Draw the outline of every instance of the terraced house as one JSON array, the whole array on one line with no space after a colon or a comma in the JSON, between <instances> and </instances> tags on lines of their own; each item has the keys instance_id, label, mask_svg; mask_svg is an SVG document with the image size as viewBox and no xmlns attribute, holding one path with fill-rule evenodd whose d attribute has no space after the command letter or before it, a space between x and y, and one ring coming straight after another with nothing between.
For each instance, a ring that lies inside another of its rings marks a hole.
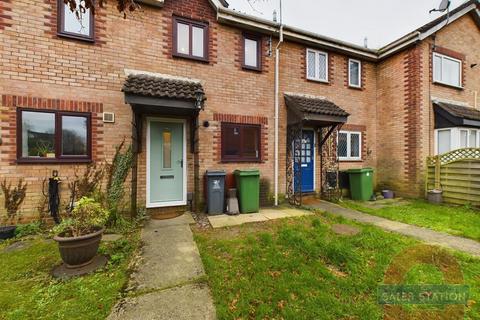
<instances>
[{"instance_id":1,"label":"terraced house","mask_svg":"<svg viewBox=\"0 0 480 320\"><path fill-rule=\"evenodd\" d=\"M116 147L124 140L132 143L137 161L132 172L131 187L133 201L153 212L192 205L200 208L204 200L204 171L212 169L258 168L265 181L263 193L285 195L293 200L300 193L328 193L338 188L337 170L366 166L375 168L376 185L387 186L401 194L415 196L423 193L424 168L426 156L465 146L480 147L480 117L478 91L480 87L480 2L471 0L436 20L376 51L322 36L322 30L313 33L232 11L224 0L142 0L142 10L124 19L112 5L84 14L80 22L60 0L3 0L0 4L0 137L0 176L10 182L23 178L28 182L28 196L21 209L27 216L35 214L42 199L43 180L57 170L63 182L61 187L63 204L70 197L66 185L89 164L112 159Z\"/></svg>"}]
</instances>

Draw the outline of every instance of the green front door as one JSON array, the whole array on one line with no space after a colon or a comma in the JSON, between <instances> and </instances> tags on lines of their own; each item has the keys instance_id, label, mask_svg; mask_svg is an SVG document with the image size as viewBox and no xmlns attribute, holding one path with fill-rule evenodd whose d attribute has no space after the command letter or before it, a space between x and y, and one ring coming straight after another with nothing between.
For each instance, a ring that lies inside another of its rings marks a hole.
<instances>
[{"instance_id":1,"label":"green front door","mask_svg":"<svg viewBox=\"0 0 480 320\"><path fill-rule=\"evenodd\" d=\"M149 182L147 188L149 196L147 200L149 207L154 207L185 204L184 183L184 148L183 123L158 121L151 120L149 127Z\"/></svg>"}]
</instances>

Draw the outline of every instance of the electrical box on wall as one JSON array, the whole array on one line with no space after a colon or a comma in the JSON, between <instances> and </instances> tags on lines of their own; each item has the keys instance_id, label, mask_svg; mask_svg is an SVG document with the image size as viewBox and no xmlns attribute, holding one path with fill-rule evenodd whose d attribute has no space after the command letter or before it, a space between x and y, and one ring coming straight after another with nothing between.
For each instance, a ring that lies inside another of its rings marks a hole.
<instances>
[{"instance_id":1,"label":"electrical box on wall","mask_svg":"<svg viewBox=\"0 0 480 320\"><path fill-rule=\"evenodd\" d=\"M114 123L115 121L115 114L110 112L104 112L103 115L103 122L106 123Z\"/></svg>"}]
</instances>

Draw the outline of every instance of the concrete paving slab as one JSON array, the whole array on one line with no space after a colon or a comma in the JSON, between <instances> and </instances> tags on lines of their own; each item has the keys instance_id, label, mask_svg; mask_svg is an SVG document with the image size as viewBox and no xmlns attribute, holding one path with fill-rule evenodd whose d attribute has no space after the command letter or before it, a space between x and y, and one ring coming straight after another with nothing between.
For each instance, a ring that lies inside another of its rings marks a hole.
<instances>
[{"instance_id":1,"label":"concrete paving slab","mask_svg":"<svg viewBox=\"0 0 480 320\"><path fill-rule=\"evenodd\" d=\"M261 209L258 213L246 214L242 214L234 216L225 215L209 216L208 218L213 228L220 228L224 227L240 225L245 223L260 222L271 220L294 217L309 215L314 214L311 212L306 210L302 210L291 208L284 208L272 209Z\"/></svg>"},{"instance_id":2,"label":"concrete paving slab","mask_svg":"<svg viewBox=\"0 0 480 320\"><path fill-rule=\"evenodd\" d=\"M142 240L144 244L142 256L142 261L139 265L138 270L132 276L132 281L135 287L139 289L146 289L161 288L177 284L197 278L205 274L200 256L189 225L166 225L152 220L147 224L142 232Z\"/></svg>"},{"instance_id":3,"label":"concrete paving slab","mask_svg":"<svg viewBox=\"0 0 480 320\"><path fill-rule=\"evenodd\" d=\"M104 234L102 237L102 241L109 242L114 242L120 240L123 236L119 234Z\"/></svg>"},{"instance_id":4,"label":"concrete paving slab","mask_svg":"<svg viewBox=\"0 0 480 320\"><path fill-rule=\"evenodd\" d=\"M132 298L126 299L117 305L107 320L173 320L212 320L216 319L216 313L212 303L212 298L208 286L204 285L192 284L151 293Z\"/></svg>"}]
</instances>

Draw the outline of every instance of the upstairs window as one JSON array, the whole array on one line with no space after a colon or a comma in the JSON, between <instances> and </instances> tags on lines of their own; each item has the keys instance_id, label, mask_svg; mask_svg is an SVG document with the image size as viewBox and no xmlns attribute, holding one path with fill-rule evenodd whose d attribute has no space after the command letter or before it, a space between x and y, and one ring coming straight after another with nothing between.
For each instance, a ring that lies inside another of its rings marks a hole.
<instances>
[{"instance_id":1,"label":"upstairs window","mask_svg":"<svg viewBox=\"0 0 480 320\"><path fill-rule=\"evenodd\" d=\"M437 53L433 53L433 81L439 83L457 87L462 87L462 61Z\"/></svg>"},{"instance_id":2,"label":"upstairs window","mask_svg":"<svg viewBox=\"0 0 480 320\"><path fill-rule=\"evenodd\" d=\"M243 161L248 162L257 162L261 160L260 155L260 139L261 129L260 125L233 124L231 123L222 123L221 136L222 134L222 161L241 162Z\"/></svg>"},{"instance_id":3,"label":"upstairs window","mask_svg":"<svg viewBox=\"0 0 480 320\"><path fill-rule=\"evenodd\" d=\"M243 37L243 68L248 69L260 71L261 69L261 39L256 36L244 34Z\"/></svg>"},{"instance_id":4,"label":"upstairs window","mask_svg":"<svg viewBox=\"0 0 480 320\"><path fill-rule=\"evenodd\" d=\"M340 131L338 135L337 150L339 160L344 161L357 161L361 160L361 132Z\"/></svg>"},{"instance_id":5,"label":"upstairs window","mask_svg":"<svg viewBox=\"0 0 480 320\"><path fill-rule=\"evenodd\" d=\"M174 17L173 24L173 55L175 56L188 58L197 60L208 61L208 24L177 17Z\"/></svg>"},{"instance_id":6,"label":"upstairs window","mask_svg":"<svg viewBox=\"0 0 480 320\"><path fill-rule=\"evenodd\" d=\"M359 88L361 87L361 62L357 60L351 59L349 59L348 64L349 84L350 87Z\"/></svg>"},{"instance_id":7,"label":"upstairs window","mask_svg":"<svg viewBox=\"0 0 480 320\"><path fill-rule=\"evenodd\" d=\"M328 55L327 53L311 49L307 49L306 54L307 68L306 73L307 71L307 79L317 81L324 82L328 82Z\"/></svg>"},{"instance_id":8,"label":"upstairs window","mask_svg":"<svg viewBox=\"0 0 480 320\"><path fill-rule=\"evenodd\" d=\"M94 18L92 13L90 9L88 9L83 12L78 11L72 12L69 6L65 4L63 0L58 0L58 34L62 36L74 38L83 40L92 41L94 40ZM76 0L77 4L77 9L80 4L85 5L85 0Z\"/></svg>"},{"instance_id":9,"label":"upstairs window","mask_svg":"<svg viewBox=\"0 0 480 320\"><path fill-rule=\"evenodd\" d=\"M18 158L19 162L77 162L88 161L91 159L90 124L90 114L53 111L47 111L29 110L26 109L18 111L19 128L17 137L18 141Z\"/></svg>"}]
</instances>

